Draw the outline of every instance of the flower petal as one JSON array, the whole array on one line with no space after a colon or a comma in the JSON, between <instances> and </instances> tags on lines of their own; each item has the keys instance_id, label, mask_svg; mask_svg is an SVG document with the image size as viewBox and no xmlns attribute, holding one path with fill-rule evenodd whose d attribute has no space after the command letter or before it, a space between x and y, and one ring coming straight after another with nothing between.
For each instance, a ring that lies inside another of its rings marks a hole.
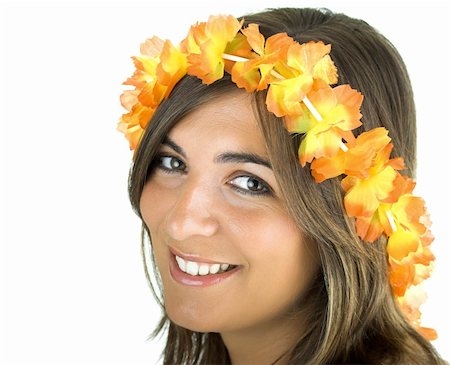
<instances>
[{"instance_id":1,"label":"flower petal","mask_svg":"<svg viewBox=\"0 0 450 365\"><path fill-rule=\"evenodd\" d=\"M156 70L158 83L165 86L165 89L161 99L168 97L173 88L183 76L185 76L187 72L187 55L174 46L170 41L165 41L160 57L160 62L158 65Z\"/></svg>"},{"instance_id":2,"label":"flower petal","mask_svg":"<svg viewBox=\"0 0 450 365\"><path fill-rule=\"evenodd\" d=\"M313 161L311 165L312 174L316 178L316 182L318 182L344 174L357 177L363 179L369 177L369 171L377 154L390 142L390 138L387 136L388 132L385 128L380 127L361 134L355 139L354 138L346 144L347 151L339 150L336 155L329 157L322 157Z\"/></svg>"},{"instance_id":3,"label":"flower petal","mask_svg":"<svg viewBox=\"0 0 450 365\"><path fill-rule=\"evenodd\" d=\"M426 226L420 221L422 216L426 214L425 202L422 198L408 194L404 194L399 198L397 202L392 205L392 212L400 224L407 229L415 233L419 236L422 236L427 230Z\"/></svg>"},{"instance_id":4,"label":"flower petal","mask_svg":"<svg viewBox=\"0 0 450 365\"><path fill-rule=\"evenodd\" d=\"M399 227L389 238L387 246L387 251L390 257L399 262L405 259L410 255L415 253L419 247L420 243L420 239L418 235L410 231L405 230Z\"/></svg>"},{"instance_id":5,"label":"flower petal","mask_svg":"<svg viewBox=\"0 0 450 365\"><path fill-rule=\"evenodd\" d=\"M391 263L390 267L389 276L389 280L394 292L395 296L404 296L407 289L413 281L415 274L415 268L413 264L406 265L402 265Z\"/></svg>"},{"instance_id":6,"label":"flower petal","mask_svg":"<svg viewBox=\"0 0 450 365\"><path fill-rule=\"evenodd\" d=\"M392 167L388 166L377 174L363 180L350 176L343 179L341 183L343 187L347 192L344 199L344 203L347 213L350 217L354 216L359 217L371 217L379 206L381 201L386 197L393 188L393 182L397 173Z\"/></svg>"},{"instance_id":7,"label":"flower petal","mask_svg":"<svg viewBox=\"0 0 450 365\"><path fill-rule=\"evenodd\" d=\"M253 24L249 24L247 28L242 29L241 31L245 36L246 37L249 44L253 50L255 52L260 56L264 55L265 51L265 39L263 35L259 32L259 25L257 24L251 23Z\"/></svg>"},{"instance_id":8,"label":"flower petal","mask_svg":"<svg viewBox=\"0 0 450 365\"><path fill-rule=\"evenodd\" d=\"M298 77L277 81L271 83L268 89L266 100L267 107L269 111L280 117L284 116L288 114L291 116L298 116L303 114L303 110L300 103L313 83L312 77L305 75L300 75Z\"/></svg>"},{"instance_id":9,"label":"flower petal","mask_svg":"<svg viewBox=\"0 0 450 365\"><path fill-rule=\"evenodd\" d=\"M208 22L197 24L191 27L187 37L182 43L182 51L189 53L188 58L189 64L188 69L188 73L201 79L205 84L209 84L223 77L225 63L222 56L224 54L228 44L235 38L242 25L234 16L210 16Z\"/></svg>"},{"instance_id":10,"label":"flower petal","mask_svg":"<svg viewBox=\"0 0 450 365\"><path fill-rule=\"evenodd\" d=\"M322 42L318 42L310 41L309 43L303 44L296 43L290 46L287 56L288 58L287 62L289 66L299 71L303 74L307 74L316 79L322 79L328 84L333 84L337 82L337 71L331 59L328 55L331 49L331 45L326 45Z\"/></svg>"}]
</instances>

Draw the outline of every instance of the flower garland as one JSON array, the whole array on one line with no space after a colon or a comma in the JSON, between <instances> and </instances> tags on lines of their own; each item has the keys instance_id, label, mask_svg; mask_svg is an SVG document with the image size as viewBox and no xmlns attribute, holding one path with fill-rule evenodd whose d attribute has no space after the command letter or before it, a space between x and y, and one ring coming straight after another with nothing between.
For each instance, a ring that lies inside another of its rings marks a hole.
<instances>
[{"instance_id":1,"label":"flower garland","mask_svg":"<svg viewBox=\"0 0 450 365\"><path fill-rule=\"evenodd\" d=\"M421 327L419 307L426 296L418 285L429 276L435 259L429 247L434 238L429 230L430 224L423 199L412 194L415 184L413 180L399 173L405 166L402 158L390 158L393 145L386 129L382 127L372 129L355 137L352 131L362 124L360 111L363 95L348 85L330 86L338 82L337 70L329 55L332 47L321 42L298 43L285 33L279 33L265 39L256 23L243 28L243 22L232 16L211 16L208 21L193 25L185 39L177 46L153 36L141 45L141 55L132 58L137 71L123 83L135 87L122 93L120 102L129 111L121 117L118 128L127 137L131 150L136 149L144 131L160 103L169 96L173 88L184 75L196 76L208 85L219 79L227 72L238 87L250 92L267 89L266 108L278 117L283 117L286 129L291 133L305 134L298 151L299 161L303 167L309 162L313 177L317 183L342 175L341 185L345 193L344 204L348 217L354 217L357 233L361 239L372 243L384 233L388 238L387 250L390 267L389 280L398 302L410 322L429 340L438 337L433 329Z\"/></svg>"}]
</instances>

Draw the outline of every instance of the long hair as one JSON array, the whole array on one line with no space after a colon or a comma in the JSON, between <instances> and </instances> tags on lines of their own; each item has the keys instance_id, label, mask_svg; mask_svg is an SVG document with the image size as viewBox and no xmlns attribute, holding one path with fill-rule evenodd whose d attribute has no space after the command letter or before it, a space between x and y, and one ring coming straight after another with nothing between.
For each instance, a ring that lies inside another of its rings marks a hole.
<instances>
[{"instance_id":1,"label":"long hair","mask_svg":"<svg viewBox=\"0 0 450 365\"><path fill-rule=\"evenodd\" d=\"M292 136L285 130L281 119L268 112L265 103L266 92L254 93L254 110L267 145L270 160L288 211L302 232L306 242L319 253L321 268L294 315L306 318L306 331L300 334L296 344L289 352L290 364L375 363L392 364L440 364L441 360L430 343L409 325L397 305L389 284L385 237L371 244L362 241L356 233L354 221L346 216L343 204L343 193L338 177L319 184L315 183L308 168L302 168L298 162L297 151L302 135ZM405 65L393 45L377 31L365 22L326 10L285 8L269 10L261 13L245 16L245 23L258 23L265 38L283 31L301 43L313 40L332 45L331 56L338 69L340 83L349 84L364 94L362 110L363 124L355 134L380 126L388 128L395 147L392 155L404 157L407 168L404 173L413 177L415 169L416 137L415 114L412 90ZM153 160L162 142L170 129L192 110L237 88L227 76L207 87L197 79L187 76L179 82L168 99L161 104L150 122L138 148L129 178L129 195L134 210L142 219L139 203L143 188L151 171ZM168 331L163 364L229 364L230 360L227 350L219 334L194 332L181 327L170 321L164 309L164 304L158 291L163 291L157 269L152 275L145 264L146 275L162 308L164 314L154 334ZM151 234L143 221L142 226L142 253L146 251L146 244L151 241Z\"/></svg>"}]
</instances>

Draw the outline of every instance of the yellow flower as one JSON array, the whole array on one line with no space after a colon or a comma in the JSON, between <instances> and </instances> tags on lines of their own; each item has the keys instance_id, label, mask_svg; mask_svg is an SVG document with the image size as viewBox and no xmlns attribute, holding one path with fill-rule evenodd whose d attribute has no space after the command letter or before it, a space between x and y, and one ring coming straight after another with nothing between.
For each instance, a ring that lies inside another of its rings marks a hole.
<instances>
[{"instance_id":1,"label":"yellow flower","mask_svg":"<svg viewBox=\"0 0 450 365\"><path fill-rule=\"evenodd\" d=\"M288 115L290 118L301 117L303 113L303 109L300 104L303 99L313 86L315 80L320 80L329 85L337 83L337 70L328 53L332 50L330 45L326 45L322 42L311 42L304 44L294 43L288 48L285 65L281 63L276 70L284 79L274 81L270 82L266 103L269 111L273 112L276 116L280 117Z\"/></svg>"},{"instance_id":2,"label":"yellow flower","mask_svg":"<svg viewBox=\"0 0 450 365\"><path fill-rule=\"evenodd\" d=\"M156 68L159 62L159 56L162 50L164 44L163 40L155 36L142 43L140 48L141 56L132 57L136 70L133 75L124 82L124 85L130 85L134 86L138 89L142 89L146 84L155 82L156 74Z\"/></svg>"},{"instance_id":3,"label":"yellow flower","mask_svg":"<svg viewBox=\"0 0 450 365\"><path fill-rule=\"evenodd\" d=\"M132 77L127 79L123 84L135 86L135 90L126 90L121 96L121 103L128 112L122 116L117 129L124 134L129 141L130 149L136 149L144 131L153 115L155 110L164 99L169 96L172 89L187 72L187 55L183 54L178 48L174 47L170 41L163 41L156 36L145 41L141 46L141 55L133 58L136 69Z\"/></svg>"},{"instance_id":4,"label":"yellow flower","mask_svg":"<svg viewBox=\"0 0 450 365\"><path fill-rule=\"evenodd\" d=\"M314 160L311 165L311 170L316 182L320 183L324 180L338 176L342 174L364 178L368 176L368 171L379 151L383 149L391 140L388 136L388 132L384 127L379 127L366 132L361 133L356 139L351 137L346 145L347 151L340 149L336 155L329 157L322 157Z\"/></svg>"},{"instance_id":5,"label":"yellow flower","mask_svg":"<svg viewBox=\"0 0 450 365\"><path fill-rule=\"evenodd\" d=\"M330 85L338 82L337 74L337 70L329 55L331 49L331 45L326 45L322 42L317 42L311 41L304 44L294 43L289 49L287 57L288 57L287 62L288 66L298 71L302 74L309 75L314 79L320 79Z\"/></svg>"},{"instance_id":6,"label":"yellow flower","mask_svg":"<svg viewBox=\"0 0 450 365\"><path fill-rule=\"evenodd\" d=\"M363 98L361 94L347 85L343 85L332 88L328 85L322 82L321 88L312 91L307 95L311 102L322 117L322 121L318 121L309 111L304 111L303 116L293 119L287 116L286 119L288 130L292 132L302 133L306 133L299 147L299 159L302 166L316 158L324 156L329 157L336 155L340 148L343 138L345 139L352 135L351 131L361 125L361 117L360 108Z\"/></svg>"},{"instance_id":7,"label":"yellow flower","mask_svg":"<svg viewBox=\"0 0 450 365\"><path fill-rule=\"evenodd\" d=\"M262 90L267 88L270 81L278 79L274 76L273 71L279 63L285 61L289 47L294 44L294 40L285 33L280 33L272 36L265 40L263 36L259 31L259 26L255 24L251 24L246 28L241 31L246 38L249 45L254 52L250 60L243 62L236 62L231 71L232 79L238 87L244 88L248 92L252 92L256 90Z\"/></svg>"},{"instance_id":8,"label":"yellow flower","mask_svg":"<svg viewBox=\"0 0 450 365\"><path fill-rule=\"evenodd\" d=\"M122 115L119 123L117 128L120 132L124 133L129 142L130 149L134 151L137 147L148 123L154 112L153 108L146 107L139 103L134 105L129 113Z\"/></svg>"},{"instance_id":9,"label":"yellow flower","mask_svg":"<svg viewBox=\"0 0 450 365\"><path fill-rule=\"evenodd\" d=\"M348 176L343 179L341 184L345 191L347 192L344 199L344 203L347 213L351 217L366 217L371 218L382 202L389 202L396 193L395 189L396 187L395 182L399 175L396 170L400 170L404 168L403 159L390 159L390 155L393 145L388 143L377 155L373 161L372 165L368 170L368 176L364 178L353 176Z\"/></svg>"},{"instance_id":10,"label":"yellow flower","mask_svg":"<svg viewBox=\"0 0 450 365\"><path fill-rule=\"evenodd\" d=\"M391 234L388 240L387 251L390 257L398 263L402 262L405 258L409 258L411 254L412 256L418 250L420 243L420 238L418 234L403 228L402 226L398 226L396 231Z\"/></svg>"},{"instance_id":11,"label":"yellow flower","mask_svg":"<svg viewBox=\"0 0 450 365\"><path fill-rule=\"evenodd\" d=\"M308 91L312 90L313 80L309 75L298 75L298 76L283 80L271 82L267 92L266 103L268 111L274 113L277 117L281 117L289 115L292 118L303 116L305 108L301 103Z\"/></svg>"},{"instance_id":12,"label":"yellow flower","mask_svg":"<svg viewBox=\"0 0 450 365\"><path fill-rule=\"evenodd\" d=\"M380 202L379 206L372 216L356 216L356 227L358 235L363 239L370 242L375 241L383 232L389 235L392 233L392 228L387 216L391 213L394 223L402 223L403 219L401 214L397 214L401 205L397 206L396 202L404 195L407 196L412 192L415 186L415 182L410 178L397 174L393 182L393 189L387 198ZM396 216L399 215L400 219Z\"/></svg>"},{"instance_id":13,"label":"yellow flower","mask_svg":"<svg viewBox=\"0 0 450 365\"><path fill-rule=\"evenodd\" d=\"M191 27L186 39L182 42L181 47L182 51L189 54L188 59L189 62L188 73L201 79L205 84L209 84L223 77L225 64L222 55L226 52L228 44L234 40L242 25L234 16L210 16L208 22L198 23Z\"/></svg>"},{"instance_id":14,"label":"yellow flower","mask_svg":"<svg viewBox=\"0 0 450 365\"><path fill-rule=\"evenodd\" d=\"M406 265L402 265L395 263L390 263L389 278L392 289L393 287L394 294L398 297L403 297L407 289L412 283L414 281L415 273L415 266L412 264Z\"/></svg>"},{"instance_id":15,"label":"yellow flower","mask_svg":"<svg viewBox=\"0 0 450 365\"><path fill-rule=\"evenodd\" d=\"M159 104L161 101L169 96L174 86L178 83L180 79L186 75L188 66L187 59L187 55L174 46L170 41L166 41L162 49L160 56L160 61L156 69L157 82L155 85L155 97Z\"/></svg>"},{"instance_id":16,"label":"yellow flower","mask_svg":"<svg viewBox=\"0 0 450 365\"><path fill-rule=\"evenodd\" d=\"M139 102L148 107L156 108L164 99L168 97L173 88L187 72L187 56L178 49L172 45L171 41L165 41L159 54L154 58L140 58L140 60L146 64L146 82L139 88L141 91L138 96Z\"/></svg>"}]
</instances>

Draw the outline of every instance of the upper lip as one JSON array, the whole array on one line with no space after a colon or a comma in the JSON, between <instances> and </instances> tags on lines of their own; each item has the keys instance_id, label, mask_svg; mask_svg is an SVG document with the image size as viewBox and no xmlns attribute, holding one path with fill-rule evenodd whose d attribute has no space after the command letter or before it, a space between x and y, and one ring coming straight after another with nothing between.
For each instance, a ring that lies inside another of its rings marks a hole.
<instances>
[{"instance_id":1,"label":"upper lip","mask_svg":"<svg viewBox=\"0 0 450 365\"><path fill-rule=\"evenodd\" d=\"M193 253L184 253L175 248L169 245L169 249L173 255L179 256L185 260L190 261L202 263L213 264L228 264L233 265L232 263L226 260L215 260L202 257L200 255Z\"/></svg>"}]
</instances>

